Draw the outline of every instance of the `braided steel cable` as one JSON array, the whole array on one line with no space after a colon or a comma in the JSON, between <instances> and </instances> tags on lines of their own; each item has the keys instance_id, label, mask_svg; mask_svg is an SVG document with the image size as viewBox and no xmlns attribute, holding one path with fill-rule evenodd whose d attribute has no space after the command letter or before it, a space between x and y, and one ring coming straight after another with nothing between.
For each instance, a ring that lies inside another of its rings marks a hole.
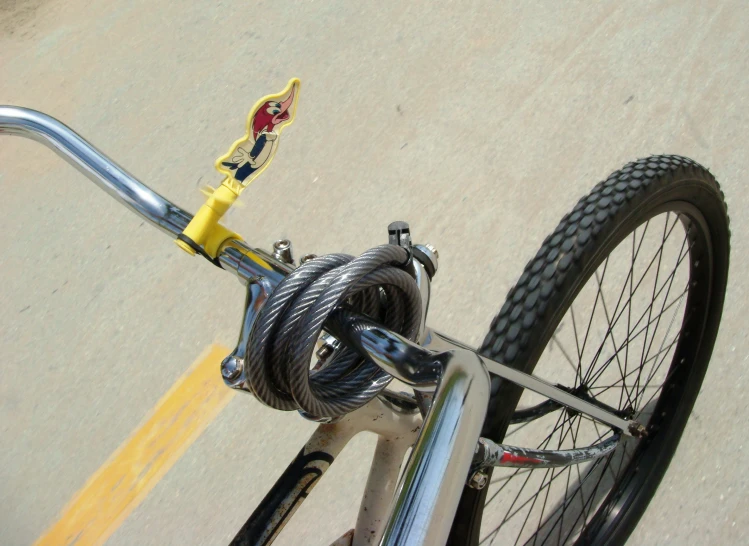
<instances>
[{"instance_id":1,"label":"braided steel cable","mask_svg":"<svg viewBox=\"0 0 749 546\"><path fill-rule=\"evenodd\" d=\"M414 278L398 267L409 259L409 253L401 246L383 245L369 250L357 258L344 254L331 254L315 258L303 264L281 281L258 314L250 336L247 375L255 396L267 405L280 410L301 410L315 417L332 418L346 414L364 405L386 387L393 378L371 361L366 360L347 347L342 347L318 369L310 371L310 363L326 319L334 309L343 304L370 317L412 341L417 335L421 319L421 297Z\"/></svg>"}]
</instances>

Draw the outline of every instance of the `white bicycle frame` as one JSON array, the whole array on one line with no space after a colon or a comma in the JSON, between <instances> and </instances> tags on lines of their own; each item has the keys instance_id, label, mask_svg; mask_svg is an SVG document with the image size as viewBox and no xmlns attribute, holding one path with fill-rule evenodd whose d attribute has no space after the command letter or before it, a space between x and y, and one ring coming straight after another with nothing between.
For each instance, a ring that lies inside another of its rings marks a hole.
<instances>
[{"instance_id":1,"label":"white bicycle frame","mask_svg":"<svg viewBox=\"0 0 749 546\"><path fill-rule=\"evenodd\" d=\"M326 328L336 337L432 401L423 419L416 404L408 397L388 392L334 423L322 423L236 537L236 544L268 544L272 541L347 442L357 433L366 430L380 435L355 529L333 544L433 545L446 543L461 494L471 473L482 466L513 466L513 455L522 451L525 466L564 466L603 456L615 447L618 436L604 445L566 452L535 451L498 445L480 438L490 396L490 373L537 392L557 404L585 414L625 434L639 436L645 433L640 423L627 420L540 379L479 355L472 349L422 325L420 344L415 344L357 314L339 309L332 315ZM42 113L18 107L0 106L0 133L28 137L50 147L110 195L175 239L185 228L193 216L148 188L62 123ZM263 250L252 248L242 240L231 239L223 246L215 264L236 274L247 287L246 310L237 348L223 361L222 372L226 385L251 393L243 369L249 334L257 313L272 290L292 268ZM423 296L424 316L428 305L429 279L417 261L413 272ZM399 481L398 477L407 449L414 447Z\"/></svg>"}]
</instances>

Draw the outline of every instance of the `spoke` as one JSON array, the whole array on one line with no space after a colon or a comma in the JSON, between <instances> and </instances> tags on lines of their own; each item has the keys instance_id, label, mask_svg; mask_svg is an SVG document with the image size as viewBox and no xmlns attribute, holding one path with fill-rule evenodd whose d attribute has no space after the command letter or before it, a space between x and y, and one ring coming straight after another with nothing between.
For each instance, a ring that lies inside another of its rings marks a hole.
<instances>
[{"instance_id":1,"label":"spoke","mask_svg":"<svg viewBox=\"0 0 749 546\"><path fill-rule=\"evenodd\" d=\"M608 435L614 433L614 429L609 428L609 429L604 430L601 434L600 430L596 429L598 435L596 439L589 442L589 446L595 444L599 442ZM578 414L581 418L589 422L595 426L604 426L590 417L583 414Z\"/></svg>"},{"instance_id":2,"label":"spoke","mask_svg":"<svg viewBox=\"0 0 749 546\"><path fill-rule=\"evenodd\" d=\"M572 475L571 467L574 466L576 470L578 478L578 483L581 483L579 469L579 465L571 465L567 476L567 481L564 493L564 499L562 503L561 514L560 512L561 519L559 529L558 542L561 543L561 535L564 528L564 514L569 503L567 494L570 488L570 479ZM573 448L577 446L577 439L579 432L579 430L583 420L578 417L576 431L572 434L573 438ZM550 536L553 531L554 527L552 527L547 537ZM555 522L554 526L556 526Z\"/></svg>"},{"instance_id":3,"label":"spoke","mask_svg":"<svg viewBox=\"0 0 749 546\"><path fill-rule=\"evenodd\" d=\"M529 498L510 515L510 517L503 521L500 527L507 521L511 519L526 506L535 498L546 490L550 488L551 484L559 478L564 473L560 472L553 477L549 482L544 484L537 492L534 496Z\"/></svg>"},{"instance_id":4,"label":"spoke","mask_svg":"<svg viewBox=\"0 0 749 546\"><path fill-rule=\"evenodd\" d=\"M581 354L584 353L590 331L590 330L595 313L598 301L598 296L601 294L598 292L594 301L593 309L589 319L581 350ZM604 278L608 264L608 256L604 263L603 269L602 278Z\"/></svg>"},{"instance_id":5,"label":"spoke","mask_svg":"<svg viewBox=\"0 0 749 546\"><path fill-rule=\"evenodd\" d=\"M688 235L686 234L679 253L679 258L670 279L668 288L665 295L662 310L666 302L675 278L675 274L678 267L678 263L680 263L682 259L682 255L684 248L688 241ZM663 313L659 313L658 321L655 326L653 331L653 335L650 340L650 343L645 352L645 345L643 345L643 355L642 359L645 360L649 353L656 335L658 327L660 323L660 318ZM633 390L636 392L639 388L641 374L638 374L637 380L633 386ZM670 332L670 329L673 323L673 321L677 313L675 312L669 325L669 329L666 334L667 337ZM646 343L647 341L647 333L646 335ZM656 281L657 283L657 276Z\"/></svg>"},{"instance_id":6,"label":"spoke","mask_svg":"<svg viewBox=\"0 0 749 546\"><path fill-rule=\"evenodd\" d=\"M612 356L605 361L595 373L592 377L586 378L585 383L589 385L595 383L605 371L606 367L612 362L614 357ZM629 336L618 349L619 352L627 345L639 337L643 333L645 332L647 325L645 325L633 336ZM673 305L678 304L683 295L687 293L688 289L686 289L679 296L664 308L664 312L671 308ZM633 328L637 328L647 313L647 309L646 309L635 324ZM652 323L656 319L654 319L648 324Z\"/></svg>"},{"instance_id":7,"label":"spoke","mask_svg":"<svg viewBox=\"0 0 749 546\"><path fill-rule=\"evenodd\" d=\"M617 315L626 288L626 284L629 276L633 274L631 267L630 270L623 286L613 313L616 317L612 326L612 327L616 325L621 317L624 313L624 309ZM664 242L653 257L632 291L633 296L637 291L661 251L665 241ZM607 335L609 335L609 331L607 331L595 355L591 366L591 370L594 368L597 361L605 344ZM668 232L667 239L678 221L678 218ZM587 376L584 380L584 383L587 379Z\"/></svg>"},{"instance_id":8,"label":"spoke","mask_svg":"<svg viewBox=\"0 0 749 546\"><path fill-rule=\"evenodd\" d=\"M644 405L642 405L643 408L647 406L654 398L663 387L667 383L682 364L684 361L682 358L682 360L672 365L672 367L669 371L665 379ZM645 385L637 395L637 398L644 395L644 391L647 387L649 383L650 378L654 375L664 362L668 352L662 358L658 364L656 369L652 373Z\"/></svg>"},{"instance_id":9,"label":"spoke","mask_svg":"<svg viewBox=\"0 0 749 546\"><path fill-rule=\"evenodd\" d=\"M602 389L595 396L600 396L604 392L612 388L618 387L623 382L620 380L612 384L603 386L591 385L587 388L591 390L597 390ZM649 362L656 360L665 352L667 353L678 341L680 337L676 336L667 347L650 357L643 365ZM634 369L627 373L628 378L638 372L638 369ZM642 388L655 388L646 386ZM626 381L622 384L626 387Z\"/></svg>"},{"instance_id":10,"label":"spoke","mask_svg":"<svg viewBox=\"0 0 749 546\"><path fill-rule=\"evenodd\" d=\"M497 479L490 482L491 485L496 484L513 478L519 474L524 474L532 471L532 468L527 468L525 469L521 468L517 468L512 474L507 476L501 477Z\"/></svg>"},{"instance_id":11,"label":"spoke","mask_svg":"<svg viewBox=\"0 0 749 546\"><path fill-rule=\"evenodd\" d=\"M603 294L601 294L603 310L609 327L610 336L605 336L610 339L614 350L614 356L617 361L617 364L623 380L626 374L626 373L622 366L621 362L619 358L619 354L613 332L613 329ZM631 296L628 302L627 307L631 308ZM602 287L599 280L598 286L600 291ZM629 399L629 393L627 392L628 402L632 403ZM621 393L619 407L621 408ZM597 272L596 274L596 278L598 281ZM626 392L626 389L622 390Z\"/></svg>"},{"instance_id":12,"label":"spoke","mask_svg":"<svg viewBox=\"0 0 749 546\"><path fill-rule=\"evenodd\" d=\"M525 486L530 478L530 474L523 484L523 485L510 506L500 525L503 524L514 516L528 501L522 505L508 517L508 515L519 499L519 498L522 493ZM560 412L556 425L552 431L542 443L540 449L546 449L554 434L562 428L566 420L562 422L562 418L565 414L564 412ZM537 496L540 492L540 488L536 494Z\"/></svg>"},{"instance_id":13,"label":"spoke","mask_svg":"<svg viewBox=\"0 0 749 546\"><path fill-rule=\"evenodd\" d=\"M601 432L597 423L593 420L582 414L577 414L582 418L586 420L591 422L596 430L598 438L592 443L595 443L601 440L606 436L612 433L612 431L608 430ZM544 440L542 449L546 447L553 436L558 431L567 423L566 419L560 423L560 419L562 416L561 414L559 419L558 417L557 423L552 431ZM528 499L511 514L508 514L512 510L512 506L507 514L508 515L507 520L511 519L515 515L526 506L532 499ZM603 472L609 472L615 480L619 472L615 474L613 470L608 463L606 467ZM522 492L522 489L518 494L513 505L516 504L519 497ZM552 482L555 481L558 476L553 476L552 479L547 486ZM542 486L536 495L540 494L545 487ZM634 374L638 370L632 370L628 375ZM576 437L572 436L576 446L577 441ZM651 357L651 361L658 357L655 355ZM590 503L586 503L582 499L581 502L584 502L584 506L586 506ZM578 479L581 485L585 481ZM496 497L499 492L497 494L493 495L491 500ZM581 496L584 499L583 493L581 491ZM643 328L640 333L645 330L643 326ZM503 524L507 521L505 520L502 524ZM545 481L545 476L543 481ZM575 465L576 467L579 465ZM579 471L579 467L577 470Z\"/></svg>"},{"instance_id":14,"label":"spoke","mask_svg":"<svg viewBox=\"0 0 749 546\"><path fill-rule=\"evenodd\" d=\"M577 448L577 439L579 432L580 425L582 421L580 418L580 414L576 414L573 419L573 422L576 418L577 422L577 427L573 433L571 428L575 425L571 425L570 430L570 434L572 438L572 444L571 448L573 449Z\"/></svg>"},{"instance_id":15,"label":"spoke","mask_svg":"<svg viewBox=\"0 0 749 546\"><path fill-rule=\"evenodd\" d=\"M512 516L510 513L514 507L533 473L532 471L526 478L518 493L499 524L493 533L496 534L502 526L514 516L517 511L512 513ZM495 493L491 499L495 498L498 493ZM518 510L522 509L522 505L519 509Z\"/></svg>"},{"instance_id":16,"label":"spoke","mask_svg":"<svg viewBox=\"0 0 749 546\"><path fill-rule=\"evenodd\" d=\"M678 217L671 226L668 231L661 245L658 250L649 263L645 271L633 289L633 293L636 292L640 285L644 280L648 272L652 266L654 264L659 252L661 252L663 247L673 231L679 221Z\"/></svg>"},{"instance_id":17,"label":"spoke","mask_svg":"<svg viewBox=\"0 0 749 546\"><path fill-rule=\"evenodd\" d=\"M643 387L640 390L637 384L638 389L635 394L635 410L638 406L639 397L644 395L644 391L648 386L655 375L661 367L672 347L678 342L681 337L681 331L679 331L661 358L657 365L653 365ZM668 337L674 323L674 320L678 313L674 313L668 327L664 340ZM656 357L664 352L661 348L655 356ZM648 401L648 403L652 400L657 391ZM665 378L661 385L666 384ZM670 377L670 371L667 377Z\"/></svg>"},{"instance_id":18,"label":"spoke","mask_svg":"<svg viewBox=\"0 0 749 546\"><path fill-rule=\"evenodd\" d=\"M656 300L655 295L658 284L659 277L662 260L662 250L664 245L662 244L659 254L658 263L655 272L655 279L653 285L651 304L649 307L648 318L648 329L645 334L645 338L642 349L640 362L643 362L646 358L646 347L648 344L648 335L650 320L652 313L653 307L652 303ZM667 213L666 221L664 223L664 238L663 243L665 243L665 236L668 225L668 215L671 213ZM675 275L672 275L666 297L667 298ZM635 389L636 389L642 373L638 373L638 376L635 382ZM685 236L680 253L683 249L684 245L687 241L687 237ZM653 336L655 336L657 328L657 324L653 332ZM642 365L639 370L642 371Z\"/></svg>"},{"instance_id":19,"label":"spoke","mask_svg":"<svg viewBox=\"0 0 749 546\"><path fill-rule=\"evenodd\" d=\"M605 458L606 462L602 471L601 471L595 486L586 504L592 507L592 504L590 504L596 497L597 492L601 482L611 461L612 455L609 455ZM584 513L583 511L576 519L571 528L569 533L565 537L563 544L566 544L568 540L574 531L580 518ZM587 522L587 515L585 520ZM597 461L603 460L602 458Z\"/></svg>"},{"instance_id":20,"label":"spoke","mask_svg":"<svg viewBox=\"0 0 749 546\"><path fill-rule=\"evenodd\" d=\"M607 336L609 332L607 332L598 350L589 370L586 374L584 382L587 383L589 382L589 377L595 367L597 360L600 355L606 340L606 336ZM654 299L638 319L634 327L632 328L636 328L645 317L649 310L653 305L655 300ZM655 299L659 297L661 292L665 289L668 282L676 273L676 267L665 281L663 285L656 295ZM615 323L611 326L615 326L618 321L621 317L625 311L622 311L617 317L614 322ZM679 261L675 266L678 267L688 253L688 252L681 257ZM670 303L668 307L672 306ZM687 250L691 250L691 247ZM610 359L607 363L610 363ZM648 326L650 323L648 321Z\"/></svg>"},{"instance_id":21,"label":"spoke","mask_svg":"<svg viewBox=\"0 0 749 546\"><path fill-rule=\"evenodd\" d=\"M538 531L540 530L547 504L550 491L551 491L551 483L555 478L553 469L552 471L552 480L550 480L539 517L538 524L533 543L535 544L538 537ZM573 438L573 448L575 447L574 436L572 429L574 425L575 416L568 416L567 421L570 425L568 432ZM558 449L561 449L564 438L560 438ZM569 467L560 470L558 475L561 475L565 470L569 470ZM529 511L529 516L532 509L533 505ZM567 482L569 484L569 472ZM565 433L566 438L567 433Z\"/></svg>"},{"instance_id":22,"label":"spoke","mask_svg":"<svg viewBox=\"0 0 749 546\"><path fill-rule=\"evenodd\" d=\"M619 467L616 473L614 475L613 471L614 470L609 467L610 471L611 469L613 481L616 482L617 476L621 473L624 457L620 457L620 462ZM626 449L626 442L629 440L622 438L621 437L618 446L624 446ZM616 452L616 449L612 455Z\"/></svg>"},{"instance_id":23,"label":"spoke","mask_svg":"<svg viewBox=\"0 0 749 546\"><path fill-rule=\"evenodd\" d=\"M536 539L538 536L538 530L540 530L541 524L548 500L549 494L551 490L551 483L556 479L554 475L554 470L552 469L552 478L549 483L549 487L547 489L540 515L539 516L539 521L536 533L534 535L534 544L536 543ZM565 421L571 425L567 433L563 437L560 433L560 439L558 443L557 449L561 449L562 444L568 433L573 437L573 449L575 446L575 435L572 431L574 424L575 416L570 416L569 413ZM527 519L533 508L533 504L528 513ZM569 484L569 472L568 474L567 484ZM559 474L563 473L564 469L562 469ZM536 501L534 499L534 506ZM566 497L566 491L565 493L565 499ZM569 470L568 466L567 470ZM537 499L538 494L536 496ZM522 534L522 527L521 532Z\"/></svg>"},{"instance_id":24,"label":"spoke","mask_svg":"<svg viewBox=\"0 0 749 546\"><path fill-rule=\"evenodd\" d=\"M552 342L558 346L567 361L575 372L577 375L578 366L574 364L572 360L569 356L566 351L557 338L556 333L552 337Z\"/></svg>"},{"instance_id":25,"label":"spoke","mask_svg":"<svg viewBox=\"0 0 749 546\"><path fill-rule=\"evenodd\" d=\"M598 427L598 424L594 421L593 423L596 430L596 432L599 436L599 440L602 436ZM609 471L611 472L612 478L615 483L616 480L616 474L613 473L613 468L612 470L610 466L608 466ZM607 434L605 431L604 435Z\"/></svg>"},{"instance_id":26,"label":"spoke","mask_svg":"<svg viewBox=\"0 0 749 546\"><path fill-rule=\"evenodd\" d=\"M561 412L552 431L541 443L537 449L545 449L551 439L556 432L561 426L560 422L565 412ZM501 492L506 486L509 482L509 479L498 491L494 493L490 499L485 502L485 506L494 500ZM532 469L528 474L524 483L523 487L530 477L532 473ZM513 503L517 501L517 496ZM518 494L523 491L521 486L521 490Z\"/></svg>"},{"instance_id":27,"label":"spoke","mask_svg":"<svg viewBox=\"0 0 749 546\"><path fill-rule=\"evenodd\" d=\"M511 436L530 424L536 421L536 419L532 419L518 426L510 432L505 435L505 439L509 438Z\"/></svg>"},{"instance_id":28,"label":"spoke","mask_svg":"<svg viewBox=\"0 0 749 546\"><path fill-rule=\"evenodd\" d=\"M580 465L575 465L577 473L578 479L578 491L580 492L581 508L581 513L585 513L585 508L586 504L585 503L584 493L582 488L584 480L581 476L580 469ZM586 522L589 516L590 515L585 514ZM597 459L596 463L597 465L598 461ZM586 476L587 479L587 473Z\"/></svg>"},{"instance_id":29,"label":"spoke","mask_svg":"<svg viewBox=\"0 0 749 546\"><path fill-rule=\"evenodd\" d=\"M648 406L655 397L655 396L659 394L663 387L665 383L665 380L664 383L658 386L656 390L650 397L647 402L642 407L644 408Z\"/></svg>"},{"instance_id":30,"label":"spoke","mask_svg":"<svg viewBox=\"0 0 749 546\"><path fill-rule=\"evenodd\" d=\"M525 501L513 511L513 509L519 500L531 476L532 472L530 472L524 482L499 525L489 534L495 536L504 524L511 519L533 500L533 505L539 496L543 491L543 489L550 486L551 484L560 474L554 477L552 471L552 478L546 486L542 485L536 493L536 494ZM570 419L566 412L560 412L555 427L538 448L540 449L546 449L553 436L559 431L558 450L561 446L568 433L562 434L561 430ZM485 505L487 505L498 495L508 482L506 482L492 497ZM542 481L543 485L550 469L546 469L547 470ZM532 505L529 513L532 511ZM527 522L528 516L525 517ZM520 533L523 532L521 527Z\"/></svg>"},{"instance_id":31,"label":"spoke","mask_svg":"<svg viewBox=\"0 0 749 546\"><path fill-rule=\"evenodd\" d=\"M538 524L536 532L534 534L534 539L533 544L535 545L539 535L539 531L541 530L541 525L543 521L543 516L545 512L548 500L549 494L551 490L551 480L547 489L542 508L541 513L539 516ZM565 468L561 468L559 474L555 477L559 477L565 470L569 470L569 467ZM555 479L552 472L552 480ZM569 483L569 476L566 482Z\"/></svg>"},{"instance_id":32,"label":"spoke","mask_svg":"<svg viewBox=\"0 0 749 546\"><path fill-rule=\"evenodd\" d=\"M591 467L586 474L586 476L579 481L579 486L568 502L562 505L559 509L559 513L552 523L551 531L561 522L562 522L566 508L570 506L579 493L581 508L573 524L573 528L576 523L582 514L587 520L588 514L586 510L587 503L585 499L583 485L588 479L599 465L602 459L598 459ZM561 524L558 540L558 544L563 544L561 534L563 531L563 523ZM579 468L578 470L578 477L580 477ZM551 533L550 533L546 535L547 539ZM577 467L580 465L574 465Z\"/></svg>"},{"instance_id":33,"label":"spoke","mask_svg":"<svg viewBox=\"0 0 749 546\"><path fill-rule=\"evenodd\" d=\"M522 525L517 536L514 544L517 545L522 535L523 530L525 527L532 512L534 506L538 499L538 493L533 496L533 502L528 510ZM544 483L549 473L552 469L547 469L542 480L542 484ZM553 472L552 474L552 481L553 479ZM547 497L548 495L548 490L547 491ZM550 487L548 488L550 491ZM539 491L540 494L540 488ZM534 542L535 545L535 539Z\"/></svg>"},{"instance_id":34,"label":"spoke","mask_svg":"<svg viewBox=\"0 0 749 546\"><path fill-rule=\"evenodd\" d=\"M542 485L536 493L536 494L531 497L527 499L505 520L503 520L500 526L511 519L517 514L534 499L535 499L546 490L548 490L553 482L557 480L563 474L561 472L553 476L550 481L544 484L545 478L542 482ZM546 470L552 470L551 468Z\"/></svg>"},{"instance_id":35,"label":"spoke","mask_svg":"<svg viewBox=\"0 0 749 546\"><path fill-rule=\"evenodd\" d=\"M620 444L622 447L620 454L620 459L619 470L617 473L617 477L621 475L622 467L627 468L624 466L625 460L628 465L631 461L631 458L634 454L634 448L632 454L629 453L629 449L630 445L636 445L635 439L626 439ZM609 502L606 508L606 513L607 517L611 513L615 506L615 502Z\"/></svg>"},{"instance_id":36,"label":"spoke","mask_svg":"<svg viewBox=\"0 0 749 546\"><path fill-rule=\"evenodd\" d=\"M521 534L536 502L537 497L545 487L546 491L543 505L539 517L539 521L537 529L533 536L533 543L535 544L542 526L551 488L551 484L567 471L567 483L564 494L565 496L565 505L567 498L567 492L569 489L569 482L572 466L576 467L579 465L572 465L560 469L555 476L554 469L550 469L552 477L547 484L541 486L535 496L522 527L519 534ZM575 415L569 416L564 421L570 425L566 433L560 436L557 449L561 449L564 441L569 434L573 439L573 448L576 447L576 442L577 432L573 431L574 425L574 421L578 418L577 428L578 432L580 425L579 414ZM522 509L532 499L528 499L515 513ZM548 470L541 483L544 484L548 474ZM546 536L548 536L553 530L555 526L552 526ZM557 508L551 513L553 514L560 508ZM526 545L530 540L528 538Z\"/></svg>"},{"instance_id":37,"label":"spoke","mask_svg":"<svg viewBox=\"0 0 749 546\"><path fill-rule=\"evenodd\" d=\"M572 475L571 466L579 466L577 465L572 465L566 468L568 469L567 475L567 479L564 492L564 498L562 504L560 515L561 515L561 519L559 527L558 542L561 541L561 535L564 525L564 518L565 508L568 503L568 498L567 494L569 490L570 486L570 479ZM550 536L553 531L556 524L556 522L546 536ZM578 422L578 428L581 421L580 419Z\"/></svg>"},{"instance_id":38,"label":"spoke","mask_svg":"<svg viewBox=\"0 0 749 546\"><path fill-rule=\"evenodd\" d=\"M517 469L493 495L485 503L485 507L489 505L502 491L507 485L511 482L509 478L513 477L520 473L528 473L519 491L499 525L486 536L481 542L482 544L489 540L493 543L502 526L527 504L528 500L511 515L509 513L517 502L524 489L531 477L535 469ZM561 429L565 422L560 423L565 412L561 412L553 429L541 443L537 449L546 449L554 434ZM541 492L539 488L537 495Z\"/></svg>"},{"instance_id":39,"label":"spoke","mask_svg":"<svg viewBox=\"0 0 749 546\"><path fill-rule=\"evenodd\" d=\"M628 311L627 326L627 337L629 340L629 336L632 331L631 322L631 315L632 307L631 303L633 294L633 282L634 274L629 276L630 281L629 286L629 300L630 304L627 307ZM629 343L626 344L625 351L625 362L623 379L626 378L628 369ZM634 271L635 255L634 242L635 238L633 236L632 247L632 263L631 267ZM623 398L620 392L620 402L619 406L621 409L621 405ZM624 384L626 388L626 381L623 381ZM634 232L636 234L636 228Z\"/></svg>"},{"instance_id":40,"label":"spoke","mask_svg":"<svg viewBox=\"0 0 749 546\"><path fill-rule=\"evenodd\" d=\"M552 524L551 530L553 531L554 528L561 519L567 506L569 506L579 492L582 505L581 510L577 517L573 523L572 530L576 526L581 516L585 516L587 522L590 513L586 511L586 508L589 504L592 497L585 501L583 486L592 475L596 469L605 458L599 458L591 466L586 473L585 477L579 480L579 486L574 495L568 500L570 501L560 507L560 512ZM566 538L565 541L559 543L561 544L566 543ZM579 476L579 468L578 470L578 478ZM574 465L577 467L580 465Z\"/></svg>"},{"instance_id":41,"label":"spoke","mask_svg":"<svg viewBox=\"0 0 749 546\"><path fill-rule=\"evenodd\" d=\"M581 509L580 513L574 523L573 529L579 519L580 515L585 515L586 522L590 514L585 510L590 502L585 500L583 485L589 478L604 458L598 458L587 471L585 477L581 477L579 465L574 465L578 475L578 487L575 492L571 497L567 497L565 491L565 502L550 515L559 512L552 524L549 531L546 535L546 539L550 536L556 526L563 518L565 510L574 500L578 493L580 494ZM600 435L592 444L599 441L611 431L607 431ZM594 421L579 413L578 416L594 423ZM582 420L581 418L578 422L578 430ZM562 528L560 528L560 541L561 537ZM605 469L602 471L605 473Z\"/></svg>"},{"instance_id":42,"label":"spoke","mask_svg":"<svg viewBox=\"0 0 749 546\"><path fill-rule=\"evenodd\" d=\"M582 487L582 480L580 472L580 465L574 465L576 472L579 486ZM576 436L579 434L579 430L583 420L581 417L578 421ZM581 490L580 499L581 497L581 508L584 509L584 498ZM563 527L563 520L560 529L560 533L559 537L561 540L561 534ZM565 494L565 504L567 504L566 492Z\"/></svg>"},{"instance_id":43,"label":"spoke","mask_svg":"<svg viewBox=\"0 0 749 546\"><path fill-rule=\"evenodd\" d=\"M630 439L624 438L620 442L622 453L620 459L619 468L618 468L616 476L620 475L623 467L626 468L624 465L626 453L626 449Z\"/></svg>"},{"instance_id":44,"label":"spoke","mask_svg":"<svg viewBox=\"0 0 749 546\"><path fill-rule=\"evenodd\" d=\"M496 530L497 530L508 520L507 516L517 500L525 485L528 481L533 473L533 470L531 470L526 477L523 485L518 493L515 498L512 504L503 518ZM506 487L509 482L509 479L498 491L494 493L490 499L486 501L485 506L488 506L502 491Z\"/></svg>"},{"instance_id":45,"label":"spoke","mask_svg":"<svg viewBox=\"0 0 749 546\"><path fill-rule=\"evenodd\" d=\"M576 348L578 359L578 365L582 357L580 347L578 334L577 330L575 314L574 309L574 300L570 306L570 310L573 327L573 331L575 336Z\"/></svg>"},{"instance_id":46,"label":"spoke","mask_svg":"<svg viewBox=\"0 0 749 546\"><path fill-rule=\"evenodd\" d=\"M625 462L628 448L628 444L626 441L623 446L623 450L618 471L615 474L611 467L612 459L612 455L609 455L605 466L599 477L598 481L594 490L591 494L587 501L584 502L583 510L574 523L564 540L565 543L573 533L581 516L585 516L585 521L587 521L589 516L589 510L585 509L590 507L596 496L602 480L607 471L608 470L613 477L615 482L621 472ZM658 355L654 355L653 357L648 359L648 361L653 360L662 353L666 353L661 358L661 363L664 361L672 345L678 341L678 335L675 340L671 342L666 350L659 349ZM601 434L597 423L593 420L584 415L580 415L584 418L591 421L599 434L599 440L605 435L611 432L607 431ZM667 306L669 308L682 300L687 291L686 289L679 297L679 298ZM640 394L648 387L645 384ZM632 372L628 372L627 377L636 371L632 370ZM657 391L648 402L649 403L657 393ZM668 333L664 338L664 340L668 338ZM624 343L626 345L631 339ZM584 496L581 491L581 497L585 497ZM641 321L642 317L641 318L637 324ZM639 367L638 371L642 369ZM582 481L581 483L581 488L582 490ZM679 313L675 313L675 316ZM590 474L585 477L587 478ZM661 312L659 316L663 313Z\"/></svg>"}]
</instances>

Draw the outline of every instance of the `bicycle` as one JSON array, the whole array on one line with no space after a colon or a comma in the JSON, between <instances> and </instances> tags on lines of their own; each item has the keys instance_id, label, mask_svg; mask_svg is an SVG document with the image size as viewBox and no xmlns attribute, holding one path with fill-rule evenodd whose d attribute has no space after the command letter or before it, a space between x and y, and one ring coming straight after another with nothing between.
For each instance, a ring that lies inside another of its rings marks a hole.
<instances>
[{"instance_id":1,"label":"bicycle","mask_svg":"<svg viewBox=\"0 0 749 546\"><path fill-rule=\"evenodd\" d=\"M548 236L507 297L478 350L425 326L432 280L438 270L438 252L430 245L413 244L408 224L396 221L388 226L388 242L355 257L342 254L306 255L295 264L290 241L276 241L272 253L253 247L220 223L221 216L274 158L282 128L293 122L300 83L294 78L282 92L262 98L249 113L246 133L215 165L225 178L194 217L142 184L65 125L41 112L0 105L0 133L28 137L47 145L120 202L173 238L184 251L202 256L218 268L233 272L246 287L245 312L236 348L223 361L220 372L228 387L251 394L274 409L297 412L321 424L234 538L232 544L270 544L349 440L364 429L379 436L356 526L332 544L436 544L535 543L623 544L646 508L672 458L706 372L720 322L729 265L730 229L723 193L709 171L688 157L657 155L630 163L595 186ZM394 377L413 389L413 393L388 389ZM553 384L532 375L539 369Z\"/></svg>"}]
</instances>

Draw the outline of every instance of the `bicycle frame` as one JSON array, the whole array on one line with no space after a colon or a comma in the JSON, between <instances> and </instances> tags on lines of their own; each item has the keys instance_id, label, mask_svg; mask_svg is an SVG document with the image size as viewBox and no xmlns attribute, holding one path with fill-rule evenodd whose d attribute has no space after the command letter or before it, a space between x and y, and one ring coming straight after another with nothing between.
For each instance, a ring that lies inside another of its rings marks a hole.
<instances>
[{"instance_id":1,"label":"bicycle frame","mask_svg":"<svg viewBox=\"0 0 749 546\"><path fill-rule=\"evenodd\" d=\"M355 531L342 536L335 544L445 544L461 494L470 470L475 468L475 457L490 395L490 372L545 396L556 403L580 411L629 435L643 434L639 423L622 419L602 408L537 378L480 356L472 349L423 326L420 346L354 313L338 309L331 318L327 327L332 334L414 389L431 395L431 405L423 420L415 403L391 393L385 394L337 422L321 424L233 541L237 544L267 544L272 541L347 442L359 431L367 430L380 435ZM174 239L184 230L193 216L147 187L62 123L42 113L22 108L0 106L0 134L18 135L37 140L56 152L109 194ZM272 290L291 269L291 265L275 259L270 253L251 247L238 237L229 239L222 247L214 264L235 274L247 287L246 311L237 347L226 359L221 369L227 386L251 392L245 384L242 367L247 341L255 316ZM416 271L417 280L428 305L428 280L422 271ZM406 450L414 446L400 481L396 482ZM555 464L570 464L579 454L557 456ZM495 448L491 464L500 465Z\"/></svg>"}]
</instances>

